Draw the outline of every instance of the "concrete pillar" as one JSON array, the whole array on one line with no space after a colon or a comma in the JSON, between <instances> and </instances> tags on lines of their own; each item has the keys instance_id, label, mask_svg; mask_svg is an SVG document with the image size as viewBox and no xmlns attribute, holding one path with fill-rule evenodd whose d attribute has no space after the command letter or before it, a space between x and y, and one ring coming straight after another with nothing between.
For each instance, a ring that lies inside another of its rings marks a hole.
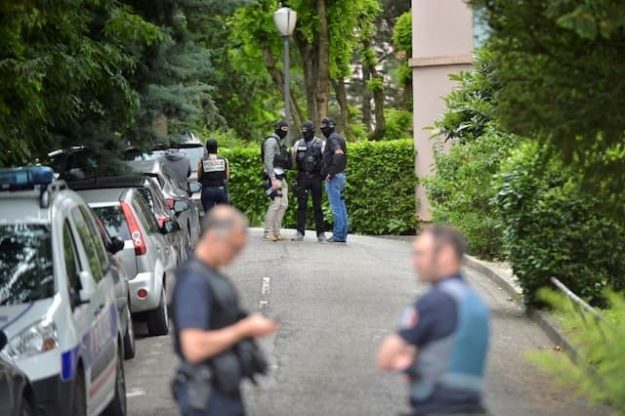
<instances>
[{"instance_id":1,"label":"concrete pillar","mask_svg":"<svg viewBox=\"0 0 625 416\"><path fill-rule=\"evenodd\" d=\"M412 0L412 12L413 56L410 62L413 72L414 108L414 137L417 154L416 167L417 176L421 179L431 174L433 167L433 150L436 145L431 133L427 128L431 127L445 107L443 99L451 90L454 83L448 79L450 74L471 69L473 44L473 22L471 8L462 0ZM419 205L419 215L422 222L430 222L432 218L430 208L424 188L420 184L416 192Z\"/></svg>"}]
</instances>

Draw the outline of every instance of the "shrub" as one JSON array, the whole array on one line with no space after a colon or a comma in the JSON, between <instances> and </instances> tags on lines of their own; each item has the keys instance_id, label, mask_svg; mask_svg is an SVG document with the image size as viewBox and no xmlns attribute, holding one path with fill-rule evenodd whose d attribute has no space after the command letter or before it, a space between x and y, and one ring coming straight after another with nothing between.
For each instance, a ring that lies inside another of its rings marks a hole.
<instances>
[{"instance_id":1,"label":"shrub","mask_svg":"<svg viewBox=\"0 0 625 416\"><path fill-rule=\"evenodd\" d=\"M481 137L453 145L448 154L439 153L435 156L436 174L428 179L425 185L432 208L433 221L452 225L463 233L469 244L470 253L483 258L503 258L502 245L502 232L499 218L491 205L491 200L497 193L495 177L499 170L501 160L505 159L519 139L510 135L503 134L491 126Z\"/></svg>"},{"instance_id":2,"label":"shrub","mask_svg":"<svg viewBox=\"0 0 625 416\"><path fill-rule=\"evenodd\" d=\"M360 142L349 145L348 152L349 159L347 172L348 182L346 197L352 232L366 234L401 234L414 232L417 226L415 193L416 179L414 171L414 144L412 139L387 142ZM231 162L231 176L229 190L233 204L245 212L254 226L262 224L268 201L263 192L262 185L262 166L257 145L253 144L248 148L225 149L223 153ZM285 220L285 227L293 227L295 223L295 215L296 199L291 191L290 207ZM324 209L327 221L332 219L326 197L324 198ZM294 174L290 173L289 182L293 180ZM312 222L312 213L308 218Z\"/></svg>"},{"instance_id":3,"label":"shrub","mask_svg":"<svg viewBox=\"0 0 625 416\"><path fill-rule=\"evenodd\" d=\"M413 138L412 127L413 117L411 111L409 111L390 108L385 110L386 123L384 133L384 140L398 140L402 139L407 140Z\"/></svg>"},{"instance_id":4,"label":"shrub","mask_svg":"<svg viewBox=\"0 0 625 416\"><path fill-rule=\"evenodd\" d=\"M553 375L559 383L568 388L575 395L587 397L598 403L609 403L616 414L625 414L625 377L625 359L625 300L621 295L609 294L610 308L605 311L605 321L598 321L587 312L581 315L578 309L574 308L569 300L562 295L551 292L546 292L540 295L555 308L576 350L575 360L564 354L551 351L532 351L528 356L539 368Z\"/></svg>"},{"instance_id":5,"label":"shrub","mask_svg":"<svg viewBox=\"0 0 625 416\"><path fill-rule=\"evenodd\" d=\"M500 190L495 199L496 208L503 225L504 248L513 269L523 289L527 303L536 303L536 290L549 285L549 277L555 276L576 293L593 302L601 301L603 289L608 286L618 289L624 288L625 258L625 229L609 217L601 215L597 205L601 203L600 189L592 196L582 190L582 179L579 173L565 166L555 153L537 143L527 143L514 151L509 159L503 164L500 176Z\"/></svg>"}]
</instances>

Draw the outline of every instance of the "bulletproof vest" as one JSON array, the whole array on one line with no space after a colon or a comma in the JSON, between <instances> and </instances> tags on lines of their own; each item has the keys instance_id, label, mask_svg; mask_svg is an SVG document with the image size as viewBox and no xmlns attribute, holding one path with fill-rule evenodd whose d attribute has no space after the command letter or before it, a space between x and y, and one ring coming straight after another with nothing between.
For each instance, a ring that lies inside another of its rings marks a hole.
<instances>
[{"instance_id":1,"label":"bulletproof vest","mask_svg":"<svg viewBox=\"0 0 625 416\"><path fill-rule=\"evenodd\" d=\"M280 150L281 151L274 156L274 167L286 169L290 168L290 160L288 156L288 149L276 135L271 135L264 138L261 144L261 161L264 162L265 150L265 145L268 140L277 140Z\"/></svg>"},{"instance_id":2,"label":"bulletproof vest","mask_svg":"<svg viewBox=\"0 0 625 416\"><path fill-rule=\"evenodd\" d=\"M323 141L315 137L308 142L304 139L299 140L296 145L296 162L299 171L310 173L320 173L322 165L323 153L322 154Z\"/></svg>"},{"instance_id":3,"label":"bulletproof vest","mask_svg":"<svg viewBox=\"0 0 625 416\"><path fill-rule=\"evenodd\" d=\"M483 388L484 367L488 348L489 336L489 312L487 307L476 292L465 282L455 279L442 282L438 287L454 299L458 308L458 326L454 332L448 336L420 348L418 358L409 370L413 375L411 382L410 393L412 401L418 402L428 399L436 389L443 392L449 389L458 390L479 396Z\"/></svg>"},{"instance_id":4,"label":"bulletproof vest","mask_svg":"<svg viewBox=\"0 0 625 416\"><path fill-rule=\"evenodd\" d=\"M206 158L202 160L203 173L201 178L198 179L203 186L212 187L217 187L224 186L227 179L227 164L226 159L218 155L216 159Z\"/></svg>"}]
</instances>

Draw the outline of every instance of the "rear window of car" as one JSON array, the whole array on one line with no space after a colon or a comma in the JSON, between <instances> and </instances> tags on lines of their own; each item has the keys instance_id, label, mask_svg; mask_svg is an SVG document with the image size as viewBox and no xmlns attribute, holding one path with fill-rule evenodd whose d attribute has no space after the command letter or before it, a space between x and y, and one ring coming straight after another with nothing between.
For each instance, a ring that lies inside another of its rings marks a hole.
<instances>
[{"instance_id":1,"label":"rear window of car","mask_svg":"<svg viewBox=\"0 0 625 416\"><path fill-rule=\"evenodd\" d=\"M117 237L125 241L127 240L131 240L130 232L127 223L119 205L112 206L96 207L93 210L99 218L111 237Z\"/></svg>"},{"instance_id":2,"label":"rear window of car","mask_svg":"<svg viewBox=\"0 0 625 416\"><path fill-rule=\"evenodd\" d=\"M17 305L51 297L54 295L54 281L52 255L51 234L49 225L33 224L0 225L0 305Z\"/></svg>"}]
</instances>

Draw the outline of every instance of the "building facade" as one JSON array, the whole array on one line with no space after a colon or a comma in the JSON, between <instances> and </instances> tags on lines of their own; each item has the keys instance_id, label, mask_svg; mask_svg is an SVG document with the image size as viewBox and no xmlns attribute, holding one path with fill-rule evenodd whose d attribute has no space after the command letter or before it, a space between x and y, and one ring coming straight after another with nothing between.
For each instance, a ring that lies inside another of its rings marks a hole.
<instances>
[{"instance_id":1,"label":"building facade","mask_svg":"<svg viewBox=\"0 0 625 416\"><path fill-rule=\"evenodd\" d=\"M432 174L433 164L434 148L438 146L445 147L441 140L432 138L432 132L428 129L445 109L444 98L453 88L453 83L449 78L450 74L471 69L474 37L472 9L462 0L412 0L412 28L413 56L410 62L413 72L414 103L413 112L415 148L417 152L416 163L416 173L420 179ZM432 218L426 192L421 184L416 191L419 207L419 216L422 222L430 222Z\"/></svg>"}]
</instances>

